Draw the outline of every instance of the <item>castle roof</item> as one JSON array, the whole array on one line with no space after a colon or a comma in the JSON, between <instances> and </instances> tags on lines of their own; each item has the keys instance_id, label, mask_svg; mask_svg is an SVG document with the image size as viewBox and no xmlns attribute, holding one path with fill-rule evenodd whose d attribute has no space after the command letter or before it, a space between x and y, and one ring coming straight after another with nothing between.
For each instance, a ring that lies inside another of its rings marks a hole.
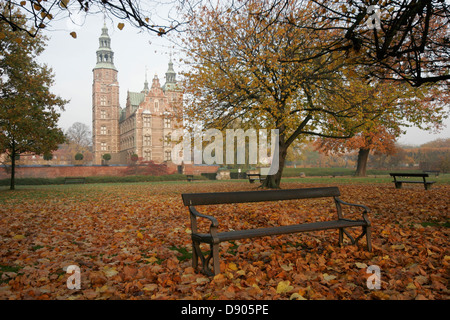
<instances>
[{"instance_id":1,"label":"castle roof","mask_svg":"<svg viewBox=\"0 0 450 320\"><path fill-rule=\"evenodd\" d=\"M130 105L135 108L139 107L139 106L145 99L145 93L141 92L132 92L128 91L128 98L130 102Z\"/></svg>"},{"instance_id":2,"label":"castle roof","mask_svg":"<svg viewBox=\"0 0 450 320\"><path fill-rule=\"evenodd\" d=\"M114 53L111 47L111 40L108 34L108 30L105 23L102 29L102 33L99 39L99 47L96 53L97 55L97 61L96 65L93 69L112 69L117 71L114 64Z\"/></svg>"}]
</instances>

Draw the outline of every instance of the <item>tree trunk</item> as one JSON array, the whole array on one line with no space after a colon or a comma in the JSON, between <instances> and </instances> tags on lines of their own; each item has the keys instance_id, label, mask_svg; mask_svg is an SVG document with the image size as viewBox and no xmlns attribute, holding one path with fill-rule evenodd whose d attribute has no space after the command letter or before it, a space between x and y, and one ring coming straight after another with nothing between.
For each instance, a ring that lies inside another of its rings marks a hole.
<instances>
[{"instance_id":1,"label":"tree trunk","mask_svg":"<svg viewBox=\"0 0 450 320\"><path fill-rule=\"evenodd\" d=\"M360 148L358 154L357 164L357 168L355 174L355 176L364 177L366 176L366 171L368 158L370 151L370 149L368 148Z\"/></svg>"},{"instance_id":2,"label":"tree trunk","mask_svg":"<svg viewBox=\"0 0 450 320\"><path fill-rule=\"evenodd\" d=\"M274 175L268 175L266 179L264 181L261 186L261 188L268 189L280 189L280 187L281 179L287 153L287 147L283 144L280 143L279 148L278 170L276 174Z\"/></svg>"},{"instance_id":3,"label":"tree trunk","mask_svg":"<svg viewBox=\"0 0 450 320\"><path fill-rule=\"evenodd\" d=\"M10 190L15 190L15 170L16 152L14 144L13 147L11 151L11 171L10 186Z\"/></svg>"}]
</instances>

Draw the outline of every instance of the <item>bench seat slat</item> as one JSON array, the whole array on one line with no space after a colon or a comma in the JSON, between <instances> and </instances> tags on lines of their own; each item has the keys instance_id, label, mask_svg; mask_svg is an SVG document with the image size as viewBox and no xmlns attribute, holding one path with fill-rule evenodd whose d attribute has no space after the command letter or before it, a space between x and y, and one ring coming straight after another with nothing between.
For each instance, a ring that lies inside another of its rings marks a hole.
<instances>
[{"instance_id":1,"label":"bench seat slat","mask_svg":"<svg viewBox=\"0 0 450 320\"><path fill-rule=\"evenodd\" d=\"M267 236L271 236L285 234L302 232L350 227L365 226L368 224L363 220L346 220L342 219L340 220L316 222L304 224L289 225L285 226L272 227L253 229L233 231L221 232L217 233L217 236L220 242L248 238ZM211 234L201 233L196 234L192 234L192 238L196 241L199 241L208 243L212 243L213 241Z\"/></svg>"},{"instance_id":2,"label":"bench seat slat","mask_svg":"<svg viewBox=\"0 0 450 320\"><path fill-rule=\"evenodd\" d=\"M418 183L422 184L426 183L427 184L432 184L436 182L434 181L427 182L421 181L410 181L406 180L402 181L396 180L398 181L394 181L392 182L403 183Z\"/></svg>"}]
</instances>

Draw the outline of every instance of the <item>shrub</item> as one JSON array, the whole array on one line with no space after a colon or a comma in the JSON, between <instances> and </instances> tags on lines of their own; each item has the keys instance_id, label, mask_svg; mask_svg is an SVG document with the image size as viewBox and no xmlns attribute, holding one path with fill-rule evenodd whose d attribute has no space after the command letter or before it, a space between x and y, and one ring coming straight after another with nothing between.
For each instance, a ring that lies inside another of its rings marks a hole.
<instances>
[{"instance_id":1,"label":"shrub","mask_svg":"<svg viewBox=\"0 0 450 320\"><path fill-rule=\"evenodd\" d=\"M49 161L53 159L53 155L50 153L44 153L43 158L44 160Z\"/></svg>"},{"instance_id":2,"label":"shrub","mask_svg":"<svg viewBox=\"0 0 450 320\"><path fill-rule=\"evenodd\" d=\"M168 168L166 164L165 163L159 164L158 164L153 161L143 161L137 164L135 163L130 164L127 168L126 171L127 176L128 175L151 175L155 176L168 175Z\"/></svg>"}]
</instances>

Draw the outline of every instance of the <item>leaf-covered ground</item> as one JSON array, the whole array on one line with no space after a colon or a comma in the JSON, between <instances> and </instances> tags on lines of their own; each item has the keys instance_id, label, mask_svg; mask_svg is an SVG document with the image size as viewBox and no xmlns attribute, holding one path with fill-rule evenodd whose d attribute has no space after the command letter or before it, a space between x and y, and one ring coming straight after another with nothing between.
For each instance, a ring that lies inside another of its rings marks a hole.
<instances>
[{"instance_id":1,"label":"leaf-covered ground","mask_svg":"<svg viewBox=\"0 0 450 320\"><path fill-rule=\"evenodd\" d=\"M398 190L391 184L371 184L340 185L341 199L348 202L365 204L372 209L370 216L373 226L373 253L367 252L363 238L359 247L347 243L343 248L337 246L338 232L334 230L238 241L221 244L221 275L209 277L195 271L191 266L190 222L188 212L181 202L181 193L250 190L256 186L243 182L181 182L175 183L121 184L22 187L15 192L0 190L0 299L269 299L449 299L449 185L436 185L426 192L420 185L407 186ZM330 198L276 203L228 205L201 208L201 212L213 214L218 218L221 230L237 229L333 219L336 213ZM66 268L70 265L78 265L81 271L81 289L68 289ZM381 289L368 289L368 266L377 265L380 271ZM326 186L285 182L283 188ZM346 217L360 217L359 210L345 208Z\"/></svg>"}]
</instances>

